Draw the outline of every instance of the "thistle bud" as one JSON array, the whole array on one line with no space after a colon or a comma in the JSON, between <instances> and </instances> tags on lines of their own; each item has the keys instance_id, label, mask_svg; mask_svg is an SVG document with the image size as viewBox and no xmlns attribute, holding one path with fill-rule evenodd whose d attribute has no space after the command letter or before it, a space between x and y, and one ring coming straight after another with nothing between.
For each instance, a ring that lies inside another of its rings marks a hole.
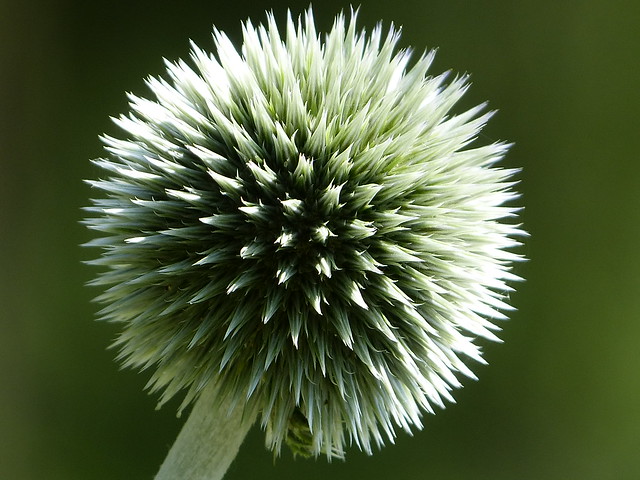
<instances>
[{"instance_id":1,"label":"thistle bud","mask_svg":"<svg viewBox=\"0 0 640 480\"><path fill-rule=\"evenodd\" d=\"M328 35L317 34L310 9L301 21L289 19L282 33L271 14L264 25L243 24L243 45L238 51L223 32L214 31L215 55L192 44L190 61L166 62L166 77L146 80L153 99L129 95L131 112L114 120L124 132L124 139L103 136L108 155L93 162L107 172L104 179L88 182L102 195L94 200L88 225L102 235L89 243L103 250L94 264L106 267L93 283L107 288L97 299L104 305L98 316L122 327L116 343L123 366L153 370L148 388L161 393L161 403L184 391L184 408L210 384L235 404L258 410L268 447L278 452L284 442L301 455L342 457L348 443L368 452L395 437L398 429L421 428L421 415L452 400L451 389L461 386L461 377L475 378L468 361L483 362L476 337L497 340L495 320L505 319L512 263L520 257L511 251L523 232L514 220L519 209L511 204L514 170L496 166L509 147L504 143L477 145L477 136L492 114L482 105L453 115L450 111L468 88L467 78L428 74L435 52L429 51L411 63L409 51L398 49L399 32L378 26L369 33L357 28L355 17L338 16Z\"/></svg>"}]
</instances>

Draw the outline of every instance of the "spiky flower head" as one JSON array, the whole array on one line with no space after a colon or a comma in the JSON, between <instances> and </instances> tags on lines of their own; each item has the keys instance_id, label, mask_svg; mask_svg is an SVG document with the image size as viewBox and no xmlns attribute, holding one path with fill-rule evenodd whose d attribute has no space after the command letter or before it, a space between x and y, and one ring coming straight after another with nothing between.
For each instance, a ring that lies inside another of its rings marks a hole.
<instances>
[{"instance_id":1,"label":"spiky flower head","mask_svg":"<svg viewBox=\"0 0 640 480\"><path fill-rule=\"evenodd\" d=\"M369 34L356 27L355 17L338 16L327 36L317 34L310 9L301 21L288 20L285 34L280 33L272 14L262 27L244 23L242 48L238 52L224 33L214 31L215 56L193 45L190 62L166 62L168 77L147 79L154 101L130 95L131 113L115 120L128 136L125 140L104 136L108 158L95 160L110 176L89 183L104 194L88 209L96 214L87 224L104 235L90 243L104 250L94 263L108 268L93 283L109 287L98 299L106 305L99 316L122 326L116 345L125 366L155 369L149 385L152 391L162 391L162 403L184 389L186 406L212 381L224 394L259 408L268 446L278 452L284 441L300 454L343 456L345 445L354 443L365 451L395 437L397 429L421 428L421 414L452 399L450 391L460 385L459 374L474 378L467 359L483 362L475 337L495 339L493 319L503 318L511 266L518 256L510 252L522 230L506 218L515 216L512 170L495 166L508 148L503 142L480 146L471 145L492 113L481 114L483 105L453 116L449 111L467 89L467 79L426 74L435 54L429 51L409 66L409 52L397 49L398 32L377 27Z\"/></svg>"}]
</instances>

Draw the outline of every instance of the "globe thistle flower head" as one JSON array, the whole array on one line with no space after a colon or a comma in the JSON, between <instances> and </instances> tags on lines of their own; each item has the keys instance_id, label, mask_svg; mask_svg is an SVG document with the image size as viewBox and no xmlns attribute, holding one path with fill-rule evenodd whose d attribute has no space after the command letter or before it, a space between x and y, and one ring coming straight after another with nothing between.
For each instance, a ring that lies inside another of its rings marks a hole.
<instances>
[{"instance_id":1,"label":"globe thistle flower head","mask_svg":"<svg viewBox=\"0 0 640 480\"><path fill-rule=\"evenodd\" d=\"M148 387L162 393L161 403L186 390L185 407L211 382L225 395L259 410L269 447L278 452L284 441L298 454L340 457L351 442L367 452L395 438L397 429L421 428L421 415L454 400L450 390L461 385L459 375L474 378L467 360L483 361L475 337L497 340L495 320L503 319L513 262L520 257L510 251L522 231L512 220L518 208L511 206L514 170L496 167L508 148L507 144L471 145L492 113L482 114L483 105L455 115L449 112L468 87L467 78L427 74L435 54L429 51L409 66L409 52L396 49L400 33L377 26L370 34L357 28L355 17L338 16L327 36L317 34L310 9L301 21L288 20L283 34L270 14L265 25L244 24L242 48L238 51L223 32L214 31L215 55L192 45L191 61L166 62L168 78L148 78L153 100L130 95L131 113L114 120L126 133L126 140L103 136L109 156L95 161L109 176L89 183L103 194L88 209L96 215L86 222L103 236L89 243L104 250L95 264L107 267L93 283L108 287L97 299L104 304L99 318L122 325L116 344L124 366L154 370Z\"/></svg>"}]
</instances>

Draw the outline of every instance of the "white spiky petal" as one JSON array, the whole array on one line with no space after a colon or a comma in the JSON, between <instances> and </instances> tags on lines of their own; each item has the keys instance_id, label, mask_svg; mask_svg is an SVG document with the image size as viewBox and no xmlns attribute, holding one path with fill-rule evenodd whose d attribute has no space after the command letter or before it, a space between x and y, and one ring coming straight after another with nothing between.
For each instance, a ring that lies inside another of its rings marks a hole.
<instances>
[{"instance_id":1,"label":"white spiky petal","mask_svg":"<svg viewBox=\"0 0 640 480\"><path fill-rule=\"evenodd\" d=\"M104 136L108 157L94 162L109 172L109 178L89 182L105 194L88 209L97 215L86 222L103 235L89 244L103 248L103 255L92 263L108 268L92 283L109 287L98 299L105 305L99 317L123 325L116 343L124 366L155 369L148 386L162 393L162 402L185 389L187 406L208 383L215 382L224 394L259 407L269 446L278 452L284 440L298 453L342 456L350 442L366 451L395 437L397 428L421 427L421 414L452 399L451 388L460 386L458 374L474 378L466 359L483 362L475 337L496 340L494 320L504 318L511 264L520 257L509 251L523 232L511 220L518 210L508 203L518 196L511 190L514 170L495 167L508 148L507 144L471 145L492 113L480 114L483 105L454 116L448 112L467 89L467 79L426 74L435 54L429 51L408 68L409 52L397 50L398 31L384 35L380 26L368 34L340 15L327 36L317 35L310 9L303 22L288 20L285 35L281 35L271 14L265 26L244 25L242 51L237 51L223 32L214 32L216 56L192 45L192 67L183 61L166 62L168 79L148 78L155 101L130 95L131 114L114 120L127 134L126 141Z\"/></svg>"}]
</instances>

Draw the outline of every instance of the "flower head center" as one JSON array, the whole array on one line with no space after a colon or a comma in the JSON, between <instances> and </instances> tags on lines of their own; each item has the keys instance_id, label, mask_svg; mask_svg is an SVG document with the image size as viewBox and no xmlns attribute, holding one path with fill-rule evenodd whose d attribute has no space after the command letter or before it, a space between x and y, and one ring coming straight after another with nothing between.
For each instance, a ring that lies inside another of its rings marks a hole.
<instances>
[{"instance_id":1,"label":"flower head center","mask_svg":"<svg viewBox=\"0 0 640 480\"><path fill-rule=\"evenodd\" d=\"M308 274L314 272L325 277L330 277L332 269L336 268L333 254L337 241L337 235L332 230L330 220L326 220L313 202L292 197L287 194L284 200L279 200L270 206L260 202L253 204L246 203L239 209L245 213L247 222L253 226L240 253L241 258L247 260L258 260L270 270L268 275L276 278L279 284L286 283L297 274ZM256 243L260 242L260 249Z\"/></svg>"}]
</instances>

